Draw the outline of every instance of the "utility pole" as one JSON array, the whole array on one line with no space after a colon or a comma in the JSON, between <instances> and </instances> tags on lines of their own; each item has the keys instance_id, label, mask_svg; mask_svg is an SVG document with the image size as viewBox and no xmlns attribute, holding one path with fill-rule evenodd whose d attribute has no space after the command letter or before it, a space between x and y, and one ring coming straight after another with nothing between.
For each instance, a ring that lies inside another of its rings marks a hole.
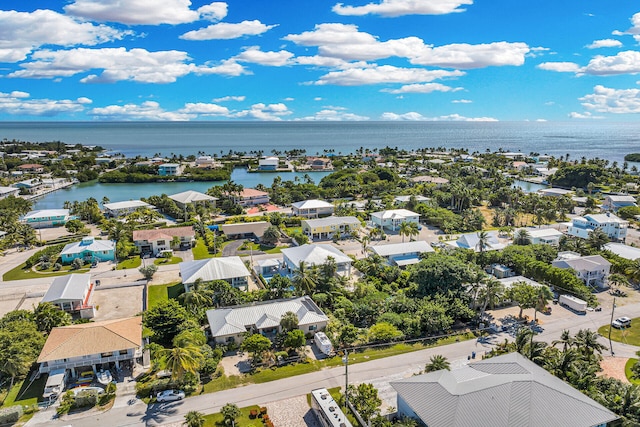
<instances>
[{"instance_id":1,"label":"utility pole","mask_svg":"<svg viewBox=\"0 0 640 427\"><path fill-rule=\"evenodd\" d=\"M614 313L616 305L616 303L615 305L616 300L614 296L612 307L611 317L608 336L610 347L611 356L615 355L614 354L612 346L611 333L612 328L612 324L614 317Z\"/></svg>"},{"instance_id":2,"label":"utility pole","mask_svg":"<svg viewBox=\"0 0 640 427\"><path fill-rule=\"evenodd\" d=\"M345 407L347 411L349 410L348 391L348 351L345 347L344 352L343 362L345 363Z\"/></svg>"}]
</instances>

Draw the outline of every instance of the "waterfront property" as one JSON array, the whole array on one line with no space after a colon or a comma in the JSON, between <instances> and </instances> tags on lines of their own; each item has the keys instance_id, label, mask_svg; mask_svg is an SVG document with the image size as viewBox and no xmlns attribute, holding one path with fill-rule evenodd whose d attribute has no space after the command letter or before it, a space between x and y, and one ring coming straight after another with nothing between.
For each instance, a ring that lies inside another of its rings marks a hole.
<instances>
[{"instance_id":1,"label":"waterfront property","mask_svg":"<svg viewBox=\"0 0 640 427\"><path fill-rule=\"evenodd\" d=\"M44 166L40 164L24 164L19 166L16 168L24 173L43 173L44 171Z\"/></svg>"},{"instance_id":2,"label":"waterfront property","mask_svg":"<svg viewBox=\"0 0 640 427\"><path fill-rule=\"evenodd\" d=\"M531 244L545 244L553 246L558 246L559 244L560 237L562 237L563 233L556 229L552 228L531 228L526 230L530 237Z\"/></svg>"},{"instance_id":3,"label":"waterfront property","mask_svg":"<svg viewBox=\"0 0 640 427\"><path fill-rule=\"evenodd\" d=\"M105 211L105 215L111 217L118 217L127 215L132 213L138 209L143 208L153 208L153 206L143 201L139 200L132 200L128 201L124 201L111 203L106 203L102 205Z\"/></svg>"},{"instance_id":4,"label":"waterfront property","mask_svg":"<svg viewBox=\"0 0 640 427\"><path fill-rule=\"evenodd\" d=\"M283 259L286 268L292 273L298 269L303 262L307 267L320 266L326 263L329 258L333 258L337 266L337 273L350 275L352 259L331 245L329 244L306 244L301 246L282 249Z\"/></svg>"},{"instance_id":5,"label":"waterfront property","mask_svg":"<svg viewBox=\"0 0 640 427\"><path fill-rule=\"evenodd\" d=\"M442 177L423 175L421 176L416 176L411 178L411 181L415 183L421 183L434 184L436 188L440 188L443 185L450 183L448 179Z\"/></svg>"},{"instance_id":6,"label":"waterfront property","mask_svg":"<svg viewBox=\"0 0 640 427\"><path fill-rule=\"evenodd\" d=\"M603 427L618 418L615 414L567 383L556 377L517 352L478 361L450 370L441 370L390 382L397 393L397 405L398 417L408 417L418 420L420 424L435 427L488 426L501 427L521 426L540 427L546 426L583 427Z\"/></svg>"},{"instance_id":7,"label":"waterfront property","mask_svg":"<svg viewBox=\"0 0 640 427\"><path fill-rule=\"evenodd\" d=\"M49 209L45 210L38 210L27 213L22 220L28 225L34 228L44 228L62 226L71 219L68 209Z\"/></svg>"},{"instance_id":8,"label":"waterfront property","mask_svg":"<svg viewBox=\"0 0 640 427\"><path fill-rule=\"evenodd\" d=\"M331 216L324 218L302 220L301 223L303 233L309 236L313 239L328 239L333 237L336 232L338 232L343 236L347 236L361 228L361 223L356 217L350 216L340 217L342 216Z\"/></svg>"},{"instance_id":9,"label":"waterfront property","mask_svg":"<svg viewBox=\"0 0 640 427\"><path fill-rule=\"evenodd\" d=\"M259 333L271 339L275 339L277 333L281 331L280 321L285 314L289 312L295 313L298 319L298 328L307 334L312 334L325 328L329 319L309 296L262 302L258 302L248 305L227 307L209 310L206 313L210 328L211 334L216 343L241 343L247 332Z\"/></svg>"},{"instance_id":10,"label":"waterfront property","mask_svg":"<svg viewBox=\"0 0 640 427\"><path fill-rule=\"evenodd\" d=\"M385 259L389 265L396 265L400 267L417 263L420 261L421 254L435 252L433 248L425 241L411 241L413 242L379 245L372 245L367 247L367 250L371 253L377 254Z\"/></svg>"},{"instance_id":11,"label":"waterfront property","mask_svg":"<svg viewBox=\"0 0 640 427\"><path fill-rule=\"evenodd\" d=\"M163 176L178 176L182 174L182 168L180 164L176 163L165 163L158 166L158 175Z\"/></svg>"},{"instance_id":12,"label":"waterfront property","mask_svg":"<svg viewBox=\"0 0 640 427\"><path fill-rule=\"evenodd\" d=\"M55 278L40 303L48 302L56 306L62 310L71 314L79 314L83 318L91 318L95 316L94 308L91 304L91 300L93 288L91 281L91 274L73 274L65 276L60 276Z\"/></svg>"},{"instance_id":13,"label":"waterfront property","mask_svg":"<svg viewBox=\"0 0 640 427\"><path fill-rule=\"evenodd\" d=\"M61 260L63 264L70 264L76 259L80 259L86 262L90 262L115 261L115 242L108 240L97 240L93 237L89 236L84 238L79 242L70 243L65 246L60 254Z\"/></svg>"},{"instance_id":14,"label":"waterfront property","mask_svg":"<svg viewBox=\"0 0 640 427\"><path fill-rule=\"evenodd\" d=\"M329 216L333 214L335 209L334 205L328 202L321 200L314 200L308 200L292 203L292 211L293 215L308 218L317 218L323 216Z\"/></svg>"},{"instance_id":15,"label":"waterfront property","mask_svg":"<svg viewBox=\"0 0 640 427\"><path fill-rule=\"evenodd\" d=\"M604 197L604 201L602 205L602 209L606 211L617 212L620 208L633 206L637 206L635 197L630 195L608 195Z\"/></svg>"},{"instance_id":16,"label":"waterfront property","mask_svg":"<svg viewBox=\"0 0 640 427\"><path fill-rule=\"evenodd\" d=\"M371 213L371 222L375 225L387 230L396 231L399 227L401 223L406 222L410 223L413 222L419 225L419 214L406 209L394 209L392 210L387 210Z\"/></svg>"},{"instance_id":17,"label":"waterfront property","mask_svg":"<svg viewBox=\"0 0 640 427\"><path fill-rule=\"evenodd\" d=\"M0 200L10 196L18 196L20 189L15 187L8 187L0 186Z\"/></svg>"},{"instance_id":18,"label":"waterfront property","mask_svg":"<svg viewBox=\"0 0 640 427\"><path fill-rule=\"evenodd\" d=\"M626 239L627 231L629 225L628 221L622 219L611 213L604 214L588 214L581 217L577 217L573 218L567 230L568 235L587 239L591 232L596 229L600 229L613 241L622 242Z\"/></svg>"},{"instance_id":19,"label":"waterfront property","mask_svg":"<svg viewBox=\"0 0 640 427\"><path fill-rule=\"evenodd\" d=\"M278 169L279 162L279 158L277 157L267 157L260 159L258 163L258 169L262 171L274 171Z\"/></svg>"},{"instance_id":20,"label":"waterfront property","mask_svg":"<svg viewBox=\"0 0 640 427\"><path fill-rule=\"evenodd\" d=\"M158 256L164 252L176 249L190 249L195 243L195 233L192 226L183 227L143 230L133 230L133 241L135 245L139 250L141 254L151 254Z\"/></svg>"},{"instance_id":21,"label":"waterfront property","mask_svg":"<svg viewBox=\"0 0 640 427\"><path fill-rule=\"evenodd\" d=\"M266 229L271 226L271 223L264 221L257 222L239 223L221 225L222 232L230 239L250 239L258 242L262 240Z\"/></svg>"},{"instance_id":22,"label":"waterfront property","mask_svg":"<svg viewBox=\"0 0 640 427\"><path fill-rule=\"evenodd\" d=\"M234 194L231 196L235 203L240 205L244 207L253 206L264 204L268 204L270 200L269 197L269 193L250 188L245 188L238 194Z\"/></svg>"},{"instance_id":23,"label":"waterfront property","mask_svg":"<svg viewBox=\"0 0 640 427\"><path fill-rule=\"evenodd\" d=\"M460 248L473 250L475 252L495 250L500 250L505 248L506 244L500 242L497 233L494 231L489 231L483 248L480 239L479 232L463 234L457 240L444 242L449 246L455 248Z\"/></svg>"},{"instance_id":24,"label":"waterfront property","mask_svg":"<svg viewBox=\"0 0 640 427\"><path fill-rule=\"evenodd\" d=\"M583 281L588 286L599 289L607 287L607 278L610 272L611 263L600 255L582 256L574 252L567 251L565 252L560 252L557 259L552 261L552 265L559 268L573 270L576 276Z\"/></svg>"},{"instance_id":25,"label":"waterfront property","mask_svg":"<svg viewBox=\"0 0 640 427\"><path fill-rule=\"evenodd\" d=\"M308 158L307 161L307 165L313 170L327 170L332 168L332 164L330 159L328 158L312 157L314 158Z\"/></svg>"},{"instance_id":26,"label":"waterfront property","mask_svg":"<svg viewBox=\"0 0 640 427\"><path fill-rule=\"evenodd\" d=\"M541 189L536 192L542 196L550 197L554 197L571 196L574 192L570 190L567 190L559 188L543 188L545 189Z\"/></svg>"},{"instance_id":27,"label":"waterfront property","mask_svg":"<svg viewBox=\"0 0 640 427\"><path fill-rule=\"evenodd\" d=\"M184 209L189 205L206 204L210 204L215 208L215 203L218 199L214 197L197 191L190 190L168 196L169 198L173 200L179 208Z\"/></svg>"},{"instance_id":28,"label":"waterfront property","mask_svg":"<svg viewBox=\"0 0 640 427\"><path fill-rule=\"evenodd\" d=\"M228 257L214 258L183 262L179 264L181 278L186 292L189 292L196 281L207 282L218 280L225 280L234 287L247 291L248 287L249 271L239 256L232 256Z\"/></svg>"},{"instance_id":29,"label":"waterfront property","mask_svg":"<svg viewBox=\"0 0 640 427\"><path fill-rule=\"evenodd\" d=\"M47 339L38 359L40 373L47 373L53 370L62 369L70 369L73 378L84 369L92 370L95 372L101 369L111 369L112 365L118 368L124 363L132 365L142 361L143 348L142 329L142 317L127 318L80 324L53 328Z\"/></svg>"}]
</instances>

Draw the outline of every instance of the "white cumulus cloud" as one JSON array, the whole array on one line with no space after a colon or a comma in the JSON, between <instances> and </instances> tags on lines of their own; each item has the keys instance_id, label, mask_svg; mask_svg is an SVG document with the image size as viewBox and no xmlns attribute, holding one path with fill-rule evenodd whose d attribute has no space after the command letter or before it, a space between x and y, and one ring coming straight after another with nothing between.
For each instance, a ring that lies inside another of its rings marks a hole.
<instances>
[{"instance_id":1,"label":"white cumulus cloud","mask_svg":"<svg viewBox=\"0 0 640 427\"><path fill-rule=\"evenodd\" d=\"M395 17L407 15L439 15L465 11L460 6L473 4L473 0L382 0L377 3L371 3L361 6L350 6L339 3L335 5L332 9L334 13L341 15L361 16L363 15L374 14L386 17Z\"/></svg>"},{"instance_id":2,"label":"white cumulus cloud","mask_svg":"<svg viewBox=\"0 0 640 427\"><path fill-rule=\"evenodd\" d=\"M401 83L401 84L424 83L448 77L458 77L464 75L464 72L456 70L452 71L444 70L429 70L418 68L402 68L389 65L384 65L380 66L374 66L367 68L354 68L343 70L330 72L322 76L314 84L319 85L357 86L362 85L385 84Z\"/></svg>"},{"instance_id":3,"label":"white cumulus cloud","mask_svg":"<svg viewBox=\"0 0 640 427\"><path fill-rule=\"evenodd\" d=\"M603 39L599 40L595 40L590 44L586 46L589 49L607 48L612 47L620 47L623 45L619 40L611 39Z\"/></svg>"},{"instance_id":4,"label":"white cumulus cloud","mask_svg":"<svg viewBox=\"0 0 640 427\"><path fill-rule=\"evenodd\" d=\"M178 111L179 113L190 114L196 114L200 116L229 116L229 109L225 107L216 104L208 103L187 103L184 107Z\"/></svg>"},{"instance_id":5,"label":"white cumulus cloud","mask_svg":"<svg viewBox=\"0 0 640 427\"><path fill-rule=\"evenodd\" d=\"M455 114L446 115L435 117L426 117L416 112L412 112L401 114L390 112L386 112L381 115L381 120L400 121L462 121L485 122L495 122L499 120L491 117L477 117L471 118Z\"/></svg>"},{"instance_id":6,"label":"white cumulus cloud","mask_svg":"<svg viewBox=\"0 0 640 427\"><path fill-rule=\"evenodd\" d=\"M601 119L605 117L592 115L590 112L578 113L580 112L570 112L568 116L573 119Z\"/></svg>"},{"instance_id":7,"label":"white cumulus cloud","mask_svg":"<svg viewBox=\"0 0 640 427\"><path fill-rule=\"evenodd\" d=\"M0 62L17 62L25 59L29 53L43 45L73 46L80 45L94 45L120 39L132 32L128 31L119 31L104 25L97 25L87 22L81 22L69 17L50 10L37 10L32 12L0 11Z\"/></svg>"},{"instance_id":8,"label":"white cumulus cloud","mask_svg":"<svg viewBox=\"0 0 640 427\"><path fill-rule=\"evenodd\" d=\"M618 89L608 88L601 85L596 85L593 90L593 94L589 94L579 99L587 110L602 113L624 114L635 113L640 113L640 89Z\"/></svg>"},{"instance_id":9,"label":"white cumulus cloud","mask_svg":"<svg viewBox=\"0 0 640 427\"><path fill-rule=\"evenodd\" d=\"M446 92L463 90L462 86L454 88L449 86L438 83L427 83L425 84L417 84L405 85L397 89L383 89L382 92L386 92L394 94L415 93L419 93L426 94L434 92Z\"/></svg>"},{"instance_id":10,"label":"white cumulus cloud","mask_svg":"<svg viewBox=\"0 0 640 427\"><path fill-rule=\"evenodd\" d=\"M469 104L473 102L472 100L464 99L459 99L455 100L450 101L455 104Z\"/></svg>"},{"instance_id":11,"label":"white cumulus cloud","mask_svg":"<svg viewBox=\"0 0 640 427\"><path fill-rule=\"evenodd\" d=\"M464 43L460 44L453 44L432 48L427 46L421 51L416 52L414 57L409 58L412 64L457 68L481 68L491 66L504 66L506 65L517 66L524 64L526 55L530 50L529 46L525 43L516 42L516 43L502 41L493 43L472 45Z\"/></svg>"},{"instance_id":12,"label":"white cumulus cloud","mask_svg":"<svg viewBox=\"0 0 640 427\"><path fill-rule=\"evenodd\" d=\"M313 115L304 117L296 120L301 121L364 121L369 120L369 117L346 112L344 108L327 108L317 112Z\"/></svg>"},{"instance_id":13,"label":"white cumulus cloud","mask_svg":"<svg viewBox=\"0 0 640 427\"><path fill-rule=\"evenodd\" d=\"M10 93L4 93L0 92L0 112L13 115L20 115L44 117L51 117L60 114L65 114L79 112L84 110L86 105L92 102L89 98L81 97L75 100L65 99L60 100L40 99L32 99L29 93L21 91L13 91Z\"/></svg>"},{"instance_id":14,"label":"white cumulus cloud","mask_svg":"<svg viewBox=\"0 0 640 427\"><path fill-rule=\"evenodd\" d=\"M191 114L166 111L160 107L159 103L154 101L146 101L139 105L135 104L113 105L91 109L86 113L97 119L104 120L108 120L129 121L133 120L150 121L188 121L196 116Z\"/></svg>"},{"instance_id":15,"label":"white cumulus cloud","mask_svg":"<svg viewBox=\"0 0 640 427\"><path fill-rule=\"evenodd\" d=\"M233 60L241 62L253 63L268 66L282 66L290 64L290 61L294 54L285 50L282 50L277 52L273 51L267 52L261 51L259 47L253 46L246 49L238 55L233 58Z\"/></svg>"},{"instance_id":16,"label":"white cumulus cloud","mask_svg":"<svg viewBox=\"0 0 640 427\"><path fill-rule=\"evenodd\" d=\"M611 34L619 36L624 35L632 35L636 41L640 42L640 12L633 15L630 19L631 23L632 23L632 27L625 31L621 31L617 30Z\"/></svg>"},{"instance_id":17,"label":"white cumulus cloud","mask_svg":"<svg viewBox=\"0 0 640 427\"><path fill-rule=\"evenodd\" d=\"M233 117L237 118L248 119L272 121L281 121L283 117L292 114L292 113L285 104L281 103L271 104L259 103L252 105L250 109L245 110L234 113Z\"/></svg>"},{"instance_id":18,"label":"white cumulus cloud","mask_svg":"<svg viewBox=\"0 0 640 427\"><path fill-rule=\"evenodd\" d=\"M245 100L247 98L244 96L226 96L222 97L213 99L214 102L219 102L236 101L241 102Z\"/></svg>"},{"instance_id":19,"label":"white cumulus cloud","mask_svg":"<svg viewBox=\"0 0 640 427\"><path fill-rule=\"evenodd\" d=\"M629 74L635 74L640 73L640 51L624 51L612 56L603 56L599 55L593 58L584 69L585 73L593 75L606 75Z\"/></svg>"},{"instance_id":20,"label":"white cumulus cloud","mask_svg":"<svg viewBox=\"0 0 640 427\"><path fill-rule=\"evenodd\" d=\"M578 64L571 62L545 62L538 65L537 68L548 71L576 73L580 72L581 68Z\"/></svg>"},{"instance_id":21,"label":"white cumulus cloud","mask_svg":"<svg viewBox=\"0 0 640 427\"><path fill-rule=\"evenodd\" d=\"M181 39L190 40L214 40L233 39L247 36L260 35L275 27L277 25L266 25L257 20L245 21L239 23L217 23L201 29L190 31L180 36Z\"/></svg>"}]
</instances>

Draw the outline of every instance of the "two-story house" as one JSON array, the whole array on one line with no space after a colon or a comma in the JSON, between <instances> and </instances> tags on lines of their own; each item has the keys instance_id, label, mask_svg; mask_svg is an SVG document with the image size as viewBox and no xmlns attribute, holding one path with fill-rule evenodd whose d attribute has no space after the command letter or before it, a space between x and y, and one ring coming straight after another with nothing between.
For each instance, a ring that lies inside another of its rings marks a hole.
<instances>
[{"instance_id":1,"label":"two-story house","mask_svg":"<svg viewBox=\"0 0 640 427\"><path fill-rule=\"evenodd\" d=\"M38 210L27 213L23 218L24 222L34 228L44 228L62 226L71 219L68 209L47 209L43 210Z\"/></svg>"},{"instance_id":2,"label":"two-story house","mask_svg":"<svg viewBox=\"0 0 640 427\"><path fill-rule=\"evenodd\" d=\"M328 202L321 200L311 199L313 200L308 200L292 203L292 211L293 215L308 218L315 218L332 215L335 209L334 205Z\"/></svg>"},{"instance_id":3,"label":"two-story house","mask_svg":"<svg viewBox=\"0 0 640 427\"><path fill-rule=\"evenodd\" d=\"M93 285L91 282L91 274L71 274L69 275L56 277L51 284L41 301L41 303L47 302L52 304L64 311L73 314L79 313L82 318L91 318L95 316L94 308L91 304Z\"/></svg>"},{"instance_id":4,"label":"two-story house","mask_svg":"<svg viewBox=\"0 0 640 427\"><path fill-rule=\"evenodd\" d=\"M611 213L604 214L588 214L581 217L575 217L566 231L569 235L586 239L593 230L600 229L613 241L622 242L626 239L627 231L629 225L628 221L622 219Z\"/></svg>"},{"instance_id":5,"label":"two-story house","mask_svg":"<svg viewBox=\"0 0 640 427\"><path fill-rule=\"evenodd\" d=\"M551 262L553 266L564 269L570 269L574 271L576 276L583 281L588 286L600 289L607 287L607 279L610 272L611 263L600 255L582 256L574 252L560 252L557 259Z\"/></svg>"},{"instance_id":6,"label":"two-story house","mask_svg":"<svg viewBox=\"0 0 640 427\"><path fill-rule=\"evenodd\" d=\"M177 249L190 249L195 242L195 233L192 226L182 227L158 229L146 230L133 230L133 241L135 245L140 251L141 254L152 254L156 256L170 250Z\"/></svg>"},{"instance_id":7,"label":"two-story house","mask_svg":"<svg viewBox=\"0 0 640 427\"><path fill-rule=\"evenodd\" d=\"M635 197L630 195L608 195L604 197L604 201L602 205L602 209L606 211L617 212L620 208L632 206L637 206Z\"/></svg>"},{"instance_id":8,"label":"two-story house","mask_svg":"<svg viewBox=\"0 0 640 427\"><path fill-rule=\"evenodd\" d=\"M341 235L346 236L361 228L361 224L357 217L349 216L343 217L333 216L323 218L302 220L301 223L303 233L309 236L313 239L328 239L333 237L336 232L339 232Z\"/></svg>"},{"instance_id":9,"label":"two-story house","mask_svg":"<svg viewBox=\"0 0 640 427\"><path fill-rule=\"evenodd\" d=\"M239 256L224 257L182 262L179 265L181 278L186 292L189 292L191 288L197 281L206 282L210 282L216 280L223 280L228 282L234 287L244 290L248 290L248 282L250 273L242 260Z\"/></svg>"},{"instance_id":10,"label":"two-story house","mask_svg":"<svg viewBox=\"0 0 640 427\"><path fill-rule=\"evenodd\" d=\"M163 176L178 176L182 174L182 168L180 164L176 163L165 163L158 166L158 175Z\"/></svg>"},{"instance_id":11,"label":"two-story house","mask_svg":"<svg viewBox=\"0 0 640 427\"><path fill-rule=\"evenodd\" d=\"M250 206L254 206L264 204L268 204L270 200L269 193L258 190L250 188L245 188L238 194L233 194L232 198L234 202L244 207Z\"/></svg>"},{"instance_id":12,"label":"two-story house","mask_svg":"<svg viewBox=\"0 0 640 427\"><path fill-rule=\"evenodd\" d=\"M371 222L383 229L394 231L396 231L403 222L414 223L418 224L420 215L417 213L404 209L395 209L391 210L387 210L376 212L370 214Z\"/></svg>"},{"instance_id":13,"label":"two-story house","mask_svg":"<svg viewBox=\"0 0 640 427\"><path fill-rule=\"evenodd\" d=\"M88 262L115 261L115 242L108 240L97 240L93 237L87 236L80 241L68 244L64 247L60 254L61 260L63 264L68 264L72 263L74 259L78 258Z\"/></svg>"}]
</instances>

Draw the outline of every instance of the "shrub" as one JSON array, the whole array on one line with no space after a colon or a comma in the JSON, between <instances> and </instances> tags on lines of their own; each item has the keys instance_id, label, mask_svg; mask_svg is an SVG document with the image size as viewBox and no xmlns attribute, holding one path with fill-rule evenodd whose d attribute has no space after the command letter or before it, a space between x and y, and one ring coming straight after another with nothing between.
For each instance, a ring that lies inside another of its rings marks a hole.
<instances>
[{"instance_id":1,"label":"shrub","mask_svg":"<svg viewBox=\"0 0 640 427\"><path fill-rule=\"evenodd\" d=\"M8 424L12 424L18 421L23 414L23 410L21 405L16 405L6 408L0 409L0 425Z\"/></svg>"},{"instance_id":2,"label":"shrub","mask_svg":"<svg viewBox=\"0 0 640 427\"><path fill-rule=\"evenodd\" d=\"M250 419L254 419L257 418L258 414L258 410L254 409L251 409L249 415Z\"/></svg>"},{"instance_id":3,"label":"shrub","mask_svg":"<svg viewBox=\"0 0 640 427\"><path fill-rule=\"evenodd\" d=\"M47 269L51 268L51 262L47 261L45 261L41 263L39 267L40 270L49 270Z\"/></svg>"},{"instance_id":4,"label":"shrub","mask_svg":"<svg viewBox=\"0 0 640 427\"><path fill-rule=\"evenodd\" d=\"M98 394L96 390L82 390L76 395L75 399L75 403L72 407L78 408L87 407L91 407L95 406L98 402Z\"/></svg>"},{"instance_id":5,"label":"shrub","mask_svg":"<svg viewBox=\"0 0 640 427\"><path fill-rule=\"evenodd\" d=\"M77 270L83 267L84 263L81 258L77 258L72 261L71 266L72 270Z\"/></svg>"},{"instance_id":6,"label":"shrub","mask_svg":"<svg viewBox=\"0 0 640 427\"><path fill-rule=\"evenodd\" d=\"M50 246L38 251L30 257L29 257L25 263L26 267L29 268L33 267L36 263L40 262L42 257L48 257L48 259L56 259L66 244L62 243L64 244L59 244Z\"/></svg>"},{"instance_id":7,"label":"shrub","mask_svg":"<svg viewBox=\"0 0 640 427\"><path fill-rule=\"evenodd\" d=\"M53 271L57 271L61 270L62 266L60 263L55 263L53 267Z\"/></svg>"}]
</instances>

